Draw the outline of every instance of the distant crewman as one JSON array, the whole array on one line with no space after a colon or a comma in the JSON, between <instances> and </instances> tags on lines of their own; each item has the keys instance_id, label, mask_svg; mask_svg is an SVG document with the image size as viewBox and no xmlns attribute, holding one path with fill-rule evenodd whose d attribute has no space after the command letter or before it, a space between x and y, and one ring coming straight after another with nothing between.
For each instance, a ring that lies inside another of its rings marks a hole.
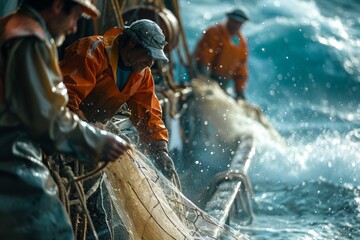
<instances>
[{"instance_id":1,"label":"distant crewman","mask_svg":"<svg viewBox=\"0 0 360 240\"><path fill-rule=\"evenodd\" d=\"M196 68L198 72L218 82L226 93L230 81L234 81L235 99L245 99L245 89L247 84L248 74L247 64L248 58L248 52L246 40L240 31L245 22L250 19L242 9L236 9L227 13L227 21L221 24L217 24L208 28L196 46L195 53Z\"/></svg>"}]
</instances>

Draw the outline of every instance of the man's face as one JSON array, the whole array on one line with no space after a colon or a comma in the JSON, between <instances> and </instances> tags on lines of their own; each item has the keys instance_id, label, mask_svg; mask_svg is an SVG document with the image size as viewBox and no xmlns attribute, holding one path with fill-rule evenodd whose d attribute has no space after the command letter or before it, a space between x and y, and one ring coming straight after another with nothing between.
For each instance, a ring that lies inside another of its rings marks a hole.
<instances>
[{"instance_id":1,"label":"man's face","mask_svg":"<svg viewBox=\"0 0 360 240\"><path fill-rule=\"evenodd\" d=\"M55 41L57 46L63 45L62 44L65 39L65 36L74 33L76 33L77 29L77 22L83 13L83 11L80 5L75 5L71 10L69 14L65 14L62 10L55 13L55 15L52 20L48 21L47 24L49 30L53 37Z\"/></svg>"},{"instance_id":2,"label":"man's face","mask_svg":"<svg viewBox=\"0 0 360 240\"><path fill-rule=\"evenodd\" d=\"M228 29L230 34L233 35L237 33L241 28L243 24L242 22L237 21L230 18L229 17L227 24Z\"/></svg>"},{"instance_id":3,"label":"man's face","mask_svg":"<svg viewBox=\"0 0 360 240\"><path fill-rule=\"evenodd\" d=\"M143 46L137 45L130 51L130 52L128 55L128 64L132 67L133 71L140 73L141 72L146 68L149 67L149 68L153 65L154 61L148 54L147 50L142 47Z\"/></svg>"}]
</instances>

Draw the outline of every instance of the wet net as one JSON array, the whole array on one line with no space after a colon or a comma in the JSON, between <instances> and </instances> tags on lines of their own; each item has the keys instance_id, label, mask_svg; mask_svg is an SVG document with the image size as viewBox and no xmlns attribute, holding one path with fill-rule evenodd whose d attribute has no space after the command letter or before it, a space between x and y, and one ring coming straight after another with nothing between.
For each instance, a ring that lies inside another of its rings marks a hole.
<instances>
[{"instance_id":1,"label":"wet net","mask_svg":"<svg viewBox=\"0 0 360 240\"><path fill-rule=\"evenodd\" d=\"M170 181L162 175L148 158L136 149L121 157L117 162L109 165L106 169L102 181L102 201L101 206L106 214L106 223L112 239L144 239L148 240L169 239L247 239L247 236L228 226L223 219L214 216L227 217L226 213L213 211L223 211L222 208L214 207L212 212L205 212L188 199L182 192L177 176ZM271 139L276 139L281 143L282 137L271 125L262 113L260 109L244 101L236 101L224 93L217 83L200 79L194 79L191 83L195 96L193 103L190 107L201 116L206 116L206 120L213 128L219 131L215 133L218 138L228 142L236 142L239 138L241 143L246 143L244 136L250 136L250 139L264 138L266 136ZM235 166L233 170L239 170L240 166ZM218 201L213 201L214 204L222 204ZM246 167L242 170L246 173Z\"/></svg>"},{"instance_id":2,"label":"wet net","mask_svg":"<svg viewBox=\"0 0 360 240\"><path fill-rule=\"evenodd\" d=\"M103 177L103 182L106 187L107 193L111 201L110 206L113 211L112 215L107 217L107 223L112 239L144 239L148 240L171 239L247 239L246 236L226 225L222 225L215 219L199 208L183 195L178 186L166 178L159 172L155 168L150 160L140 152L136 150L124 155L116 162L108 166ZM118 231L120 225L123 231Z\"/></svg>"},{"instance_id":3,"label":"wet net","mask_svg":"<svg viewBox=\"0 0 360 240\"><path fill-rule=\"evenodd\" d=\"M279 133L267 119L259 107L253 105L246 101L242 100L237 101L223 91L217 82L203 78L195 78L191 80L191 85L195 94L195 100L193 106L193 113L198 115L199 118L202 118L208 122L216 131L215 135L221 139L229 142L234 141L244 136L251 136L257 142L261 142L265 137L276 141L281 144L285 145L285 141Z\"/></svg>"}]
</instances>

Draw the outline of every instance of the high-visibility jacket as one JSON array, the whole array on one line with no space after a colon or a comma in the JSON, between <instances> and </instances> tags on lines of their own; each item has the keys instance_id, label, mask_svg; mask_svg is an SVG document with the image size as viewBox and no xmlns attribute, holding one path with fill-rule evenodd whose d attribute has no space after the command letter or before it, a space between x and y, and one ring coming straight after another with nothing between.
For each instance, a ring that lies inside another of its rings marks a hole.
<instances>
[{"instance_id":1,"label":"high-visibility jacket","mask_svg":"<svg viewBox=\"0 0 360 240\"><path fill-rule=\"evenodd\" d=\"M239 45L234 45L229 33L224 24L217 24L207 29L205 33L199 41L195 50L195 58L197 63L210 68L210 75L219 77L226 80L234 80L235 92L244 91L247 83L248 72L247 67L248 52L246 40L240 32L238 32L239 41Z\"/></svg>"},{"instance_id":2,"label":"high-visibility jacket","mask_svg":"<svg viewBox=\"0 0 360 240\"><path fill-rule=\"evenodd\" d=\"M140 138L144 143L150 143L154 141L168 140L168 131L162 119L162 110L155 92L155 84L149 67L140 73L132 72L129 77L124 88L120 91L116 84L116 80L119 57L119 40L118 36L122 34L122 29L118 28L108 30L103 36L91 36L80 39L66 48L64 57L60 64L64 79L64 82L68 90L69 98L69 102L68 107L81 117L85 117L88 121L95 122L104 122L112 118L122 105L126 102L131 112L131 120L133 124L138 130Z\"/></svg>"}]
</instances>

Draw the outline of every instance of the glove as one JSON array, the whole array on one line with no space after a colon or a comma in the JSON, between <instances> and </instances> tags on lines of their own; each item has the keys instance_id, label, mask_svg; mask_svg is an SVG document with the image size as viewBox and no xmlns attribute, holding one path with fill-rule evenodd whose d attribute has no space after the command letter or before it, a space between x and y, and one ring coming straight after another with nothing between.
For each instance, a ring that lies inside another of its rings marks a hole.
<instances>
[{"instance_id":1,"label":"glove","mask_svg":"<svg viewBox=\"0 0 360 240\"><path fill-rule=\"evenodd\" d=\"M149 149L151 153L151 155L155 162L157 168L169 179L171 179L175 170L174 169L174 164L168 153L167 143L164 141L156 141L151 143Z\"/></svg>"},{"instance_id":2,"label":"glove","mask_svg":"<svg viewBox=\"0 0 360 240\"><path fill-rule=\"evenodd\" d=\"M210 77L210 72L207 66L199 63L197 63L197 70L198 74L204 75L206 77Z\"/></svg>"},{"instance_id":3,"label":"glove","mask_svg":"<svg viewBox=\"0 0 360 240\"><path fill-rule=\"evenodd\" d=\"M237 92L236 100L246 100L245 96L244 91L241 91Z\"/></svg>"}]
</instances>

